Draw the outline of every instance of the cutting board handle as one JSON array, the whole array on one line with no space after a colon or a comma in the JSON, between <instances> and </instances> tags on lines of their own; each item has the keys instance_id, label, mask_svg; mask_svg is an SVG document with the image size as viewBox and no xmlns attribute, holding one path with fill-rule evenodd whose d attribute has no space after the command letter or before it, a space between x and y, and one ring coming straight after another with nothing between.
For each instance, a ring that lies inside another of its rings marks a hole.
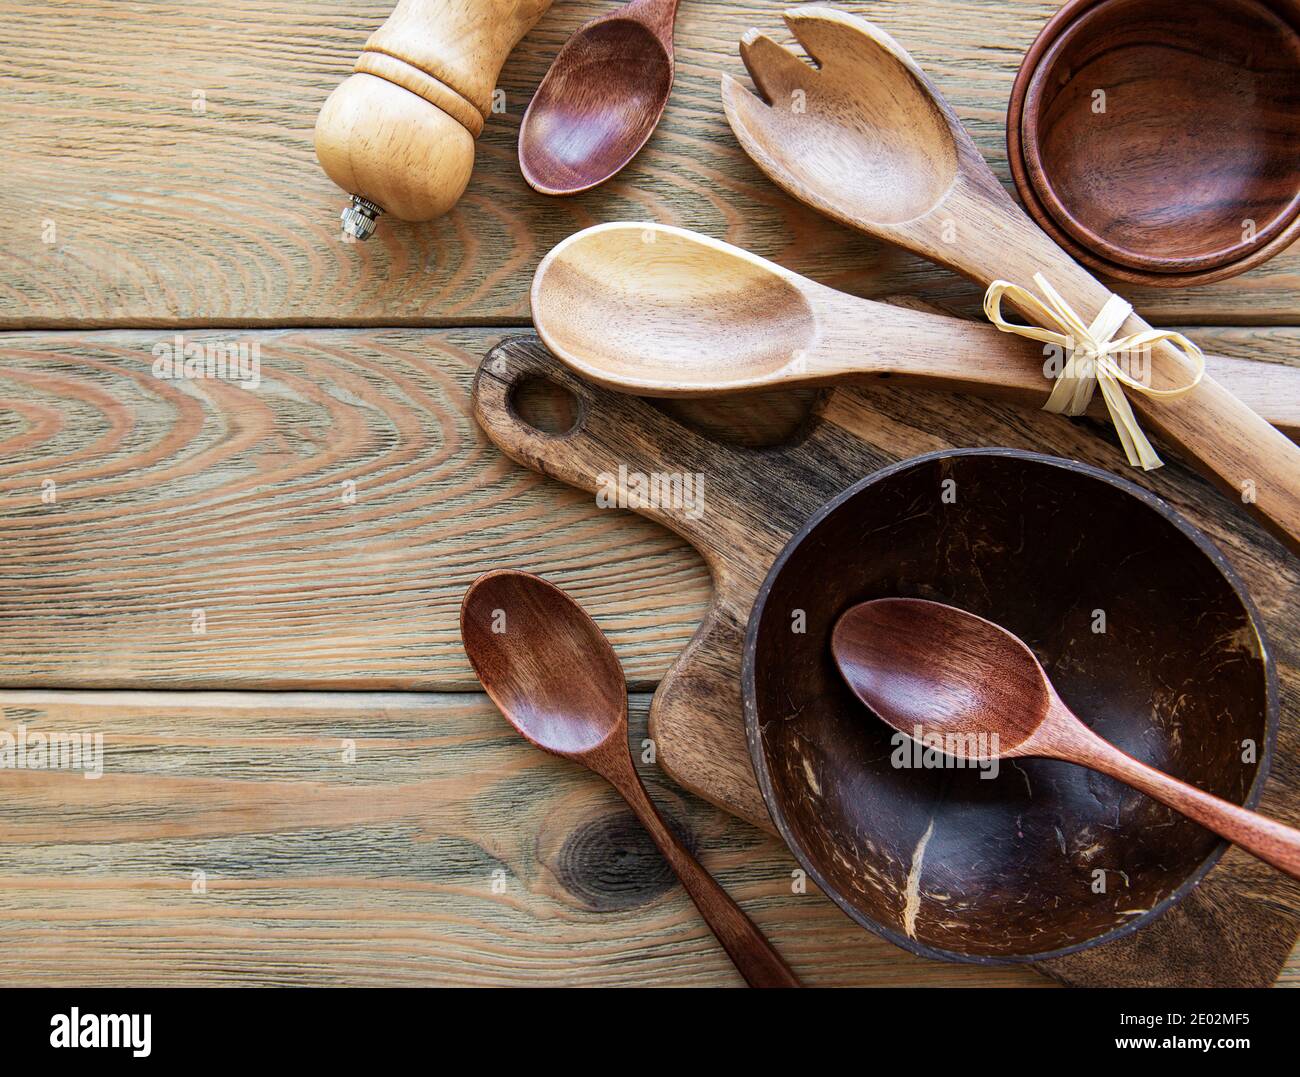
<instances>
[{"instance_id":1,"label":"cutting board handle","mask_svg":"<svg viewBox=\"0 0 1300 1077\"><path fill-rule=\"evenodd\" d=\"M477 423L506 455L522 465L594 494L603 507L630 508L685 537L712 566L720 564L739 521L762 530L761 521L751 524L752 508L746 509L745 485L763 471L753 465L761 451L723 445L684 426L644 400L592 385L567 369L533 336L502 341L485 356L474 379L473 412ZM526 422L514 404L520 387L539 379L568 392L575 399L575 424L565 433L547 433Z\"/></svg>"}]
</instances>

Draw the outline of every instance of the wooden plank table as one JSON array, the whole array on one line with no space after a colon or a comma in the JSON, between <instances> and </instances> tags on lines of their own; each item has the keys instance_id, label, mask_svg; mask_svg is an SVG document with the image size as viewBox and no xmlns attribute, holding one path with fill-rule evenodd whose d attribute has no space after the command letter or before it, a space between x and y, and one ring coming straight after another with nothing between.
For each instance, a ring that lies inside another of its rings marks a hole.
<instances>
[{"instance_id":1,"label":"wooden plank table","mask_svg":"<svg viewBox=\"0 0 1300 1077\"><path fill-rule=\"evenodd\" d=\"M526 286L542 253L573 230L609 218L657 219L710 232L859 295L905 293L968 315L979 296L967 283L828 223L779 194L739 152L718 107L718 73L740 70L734 42L751 24L777 30L781 3L687 0L679 17L679 78L661 129L637 161L609 186L565 202L532 194L518 177L513 144L528 97L564 38L607 4L560 0L504 69L507 112L488 123L469 195L449 218L417 227L386 220L367 246L339 242L340 193L315 167L310 134L318 107L390 8L390 0L216 0L201 10L170 2L0 0L0 125L4 158L0 347L0 729L104 734L105 776L0 769L0 939L0 984L738 984L736 974L615 796L585 772L524 747L476 689L455 629L459 596L481 570L526 566L571 589L609 633L633 685L633 744L643 741L648 693L694 630L709 595L704 566L674 535L509 464L468 419L468 382L484 351L527 321ZM857 929L819 893L799 891L793 858L778 842L676 788L645 764L650 789L722 882L811 984L1048 984L1034 972L925 963ZM913 0L846 5L884 24L932 74L1004 178L1003 112L1018 58L1055 5L1034 0ZM1141 310L1221 353L1300 364L1300 248L1254 272L1206 289L1130 293ZM181 333L187 341L246 341L260 347L261 387L153 378L153 348ZM776 439L800 418L803 396L682 408L692 420L748 441ZM1300 957L1294 954L1281 982L1300 983Z\"/></svg>"}]
</instances>

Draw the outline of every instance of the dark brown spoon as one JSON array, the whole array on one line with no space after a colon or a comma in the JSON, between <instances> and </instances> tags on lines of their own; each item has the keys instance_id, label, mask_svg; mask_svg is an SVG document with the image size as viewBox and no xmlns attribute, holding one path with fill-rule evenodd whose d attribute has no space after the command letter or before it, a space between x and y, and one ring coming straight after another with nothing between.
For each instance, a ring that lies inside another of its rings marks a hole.
<instances>
[{"instance_id":1,"label":"dark brown spoon","mask_svg":"<svg viewBox=\"0 0 1300 1077\"><path fill-rule=\"evenodd\" d=\"M832 649L838 667L854 693L886 723L913 739L941 737L945 754L972 760L1034 756L1064 760L1107 774L1156 799L1295 878L1300 878L1300 832L1209 794L1138 761L1092 732L1061 700L1035 656L1021 640L994 623L954 607L921 599L888 598L858 604L842 614L832 634Z\"/></svg>"},{"instance_id":2,"label":"dark brown spoon","mask_svg":"<svg viewBox=\"0 0 1300 1077\"><path fill-rule=\"evenodd\" d=\"M646 143L657 125L668 100L674 76L673 28L679 0L635 0L617 11L588 22L571 37L552 64L532 100L520 127L519 157L522 174L531 187L546 195L570 195L592 188L618 173Z\"/></svg>"},{"instance_id":3,"label":"dark brown spoon","mask_svg":"<svg viewBox=\"0 0 1300 1077\"><path fill-rule=\"evenodd\" d=\"M466 593L461 610L461 632L466 653L488 695L518 732L539 748L580 763L608 780L636 814L746 981L753 987L798 987L799 981L757 928L667 828L649 798L634 767L627 744L627 693L622 669L610 645L592 619L562 591L537 576L517 571L496 571L480 576Z\"/></svg>"}]
</instances>

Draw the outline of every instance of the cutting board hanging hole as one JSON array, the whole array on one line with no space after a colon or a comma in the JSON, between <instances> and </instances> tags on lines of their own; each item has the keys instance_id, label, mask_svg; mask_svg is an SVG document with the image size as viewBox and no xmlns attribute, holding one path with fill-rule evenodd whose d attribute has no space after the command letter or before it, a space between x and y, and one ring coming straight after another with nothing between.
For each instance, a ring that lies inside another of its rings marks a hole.
<instances>
[{"instance_id":1,"label":"cutting board hanging hole","mask_svg":"<svg viewBox=\"0 0 1300 1077\"><path fill-rule=\"evenodd\" d=\"M577 400L571 392L545 377L529 376L521 380L512 390L510 396L510 406L521 420L538 431L553 436L564 436L573 432L577 425L580 412Z\"/></svg>"}]
</instances>

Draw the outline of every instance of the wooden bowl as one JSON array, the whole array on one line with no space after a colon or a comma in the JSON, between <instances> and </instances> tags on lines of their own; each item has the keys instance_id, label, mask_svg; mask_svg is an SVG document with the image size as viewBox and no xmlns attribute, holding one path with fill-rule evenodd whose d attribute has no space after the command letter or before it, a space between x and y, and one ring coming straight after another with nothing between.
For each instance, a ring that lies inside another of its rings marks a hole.
<instances>
[{"instance_id":1,"label":"wooden bowl","mask_svg":"<svg viewBox=\"0 0 1300 1077\"><path fill-rule=\"evenodd\" d=\"M1040 224L1077 258L1105 274L1160 287L1202 283L1235 275L1275 255L1300 234L1300 4L1297 0L1071 0L1050 20L1027 54L1013 89L1007 125L1009 158L1023 202Z\"/></svg>"},{"instance_id":2,"label":"wooden bowl","mask_svg":"<svg viewBox=\"0 0 1300 1077\"><path fill-rule=\"evenodd\" d=\"M994 963L1042 960L1115 939L1154 919L1190 891L1226 847L1217 837L1138 792L1082 767L1049 760L1004 761L991 781L972 770L897 767L897 735L851 695L833 663L829 636L840 613L857 602L892 594L954 603L1011 629L1031 646L1068 704L1106 739L1146 762L1232 801L1254 806L1261 795L1278 721L1278 688L1262 625L1244 589L1215 547L1163 502L1125 480L1082 464L1015 450L979 449L923 455L875 473L831 501L788 543L763 584L749 623L742 670L747 736L758 781L774 822L808 874L857 922L912 952L947 960Z\"/></svg>"}]
</instances>

